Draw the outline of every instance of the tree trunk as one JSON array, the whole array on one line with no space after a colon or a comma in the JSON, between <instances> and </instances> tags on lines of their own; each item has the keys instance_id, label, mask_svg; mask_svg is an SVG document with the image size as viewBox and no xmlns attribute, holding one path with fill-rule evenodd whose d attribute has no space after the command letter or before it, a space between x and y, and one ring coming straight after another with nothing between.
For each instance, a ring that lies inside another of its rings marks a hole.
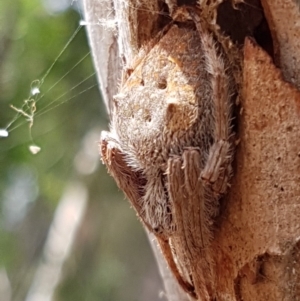
<instances>
[{"instance_id":1,"label":"tree trunk","mask_svg":"<svg viewBox=\"0 0 300 301\"><path fill-rule=\"evenodd\" d=\"M221 29L214 32L216 36L224 31L237 46L234 53L228 46L228 40L224 39L224 48L228 47L228 56L232 66L236 66L235 76L239 91L239 103L236 109L236 119L238 143L234 163L234 174L230 191L220 202L220 213L216 219L212 246L215 265L214 285L216 300L300 300L300 222L300 95L297 89L300 85L300 21L299 4L292 0L269 0L239 2L241 1L223 1L214 8L216 13L211 13L210 26L218 28L212 21L216 22ZM166 4L156 0L149 0L145 2L133 0L126 1L114 0L108 1L84 0L85 14L90 43L102 94L109 113L111 101L121 79L122 65L126 64L126 68L133 68L132 63L140 48L156 35L170 19L169 14L178 3L166 0L169 10ZM151 238L169 301L190 300L189 296L182 291L172 276L157 247L155 241ZM200 8L214 1L201 1ZM237 9L232 9L232 2ZM243 61L239 63L240 54Z\"/></svg>"}]
</instances>

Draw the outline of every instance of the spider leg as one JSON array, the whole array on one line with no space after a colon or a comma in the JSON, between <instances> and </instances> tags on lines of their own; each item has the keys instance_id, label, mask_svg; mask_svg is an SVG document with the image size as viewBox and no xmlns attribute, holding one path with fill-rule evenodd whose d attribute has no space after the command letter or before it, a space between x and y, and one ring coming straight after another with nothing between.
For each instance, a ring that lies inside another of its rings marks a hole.
<instances>
[{"instance_id":1,"label":"spider leg","mask_svg":"<svg viewBox=\"0 0 300 301\"><path fill-rule=\"evenodd\" d=\"M211 186L216 195L220 195L226 192L228 184L227 184L232 172L231 168L231 164L233 149L231 142L233 138L231 120L232 122L232 98L231 79L226 67L226 64L222 56L218 51L216 45L211 35L204 31L201 25L200 17L193 8L188 8L188 11L195 24L199 34L203 50L206 70L210 77L210 86L212 93L213 110L212 114L214 118L214 142L210 149L206 163L201 174L201 178L206 184Z\"/></svg>"},{"instance_id":2,"label":"spider leg","mask_svg":"<svg viewBox=\"0 0 300 301\"><path fill-rule=\"evenodd\" d=\"M211 218L212 214L215 210L216 204L212 204L212 199L208 194L201 178L201 168L200 164L201 155L199 149L195 148L186 148L181 156L177 156L171 157L168 161L168 191L173 210L172 212L176 227L174 234L170 239L176 251L174 255L179 257L182 265L179 272L195 286L197 295L201 296L202 300L209 300L209 296L212 295L211 281L212 277L212 267L213 265L209 249L211 237Z\"/></svg>"}]
</instances>

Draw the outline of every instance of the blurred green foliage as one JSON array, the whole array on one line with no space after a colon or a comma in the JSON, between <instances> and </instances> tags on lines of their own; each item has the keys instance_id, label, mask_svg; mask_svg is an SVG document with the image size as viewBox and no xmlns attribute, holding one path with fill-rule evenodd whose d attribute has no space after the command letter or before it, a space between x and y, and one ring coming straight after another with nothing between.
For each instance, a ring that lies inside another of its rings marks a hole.
<instances>
[{"instance_id":1,"label":"blurred green foliage","mask_svg":"<svg viewBox=\"0 0 300 301\"><path fill-rule=\"evenodd\" d=\"M76 65L89 51L84 27L82 28L58 60L40 88L41 92L36 103L37 108L32 129L33 142L30 136L29 125L24 116L20 116L9 128L9 137L0 139L0 294L1 292L1 275L7 275L11 295L2 301L14 301L25 300L38 264L41 262L44 243L56 208L67 183L75 178L89 188L89 202L71 254L64 266L62 279L53 300L63 301L102 300L126 301L143 300L158 300L159 279L148 243L143 231L133 212L103 167L98 164L98 168L86 174L80 174L76 168L76 157L80 163L79 150L83 148L88 136L107 128L108 122L98 89L90 54L77 66ZM9 105L20 108L30 96L30 88L33 81L42 78L78 26L81 17L73 7L59 14L49 14L38 0L15 0L0 2L0 128L5 128L13 119L16 113ZM36 155L31 154L28 148L33 143L41 147L41 151ZM97 139L93 139L88 146L92 153L98 153ZM73 88L83 80L83 84Z\"/></svg>"}]
</instances>

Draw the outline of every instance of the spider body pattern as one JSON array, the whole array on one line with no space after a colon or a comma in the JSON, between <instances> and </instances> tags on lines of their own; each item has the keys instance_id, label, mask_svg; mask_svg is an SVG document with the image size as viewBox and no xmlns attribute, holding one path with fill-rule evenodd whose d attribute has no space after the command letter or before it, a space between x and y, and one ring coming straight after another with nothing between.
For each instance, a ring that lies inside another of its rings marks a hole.
<instances>
[{"instance_id":1,"label":"spider body pattern","mask_svg":"<svg viewBox=\"0 0 300 301\"><path fill-rule=\"evenodd\" d=\"M124 82L114 100L110 132L102 132L100 146L102 160L134 208L147 230L154 233L170 268L182 288L195 299L210 300L214 297L213 278L214 265L210 253L210 243L213 238L213 220L217 213L219 198L227 191L232 172L231 164L233 159L232 102L233 87L229 69L212 36L202 28L198 14L193 10L187 10L190 17L187 22L171 22L159 40L137 63L133 71Z\"/></svg>"}]
</instances>

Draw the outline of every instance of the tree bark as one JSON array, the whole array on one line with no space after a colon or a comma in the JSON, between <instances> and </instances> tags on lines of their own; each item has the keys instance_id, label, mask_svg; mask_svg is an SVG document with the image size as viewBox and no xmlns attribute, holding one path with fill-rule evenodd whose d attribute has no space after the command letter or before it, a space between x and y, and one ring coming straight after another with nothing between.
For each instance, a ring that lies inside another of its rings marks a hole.
<instances>
[{"instance_id":1,"label":"tree bark","mask_svg":"<svg viewBox=\"0 0 300 301\"><path fill-rule=\"evenodd\" d=\"M240 78L240 103L236 111L237 136L239 140L234 163L234 176L229 194L221 200L220 213L217 219L212 243L216 274L214 282L217 300L300 300L300 222L300 94L297 89L300 85L300 65L299 4L292 0L262 0L262 8L259 2L252 0L250 4L256 8L251 15L247 5L237 7L244 14L242 21L247 29L244 33L241 27L234 25L233 19L237 19L235 10L230 10L231 1L223 1L218 10L217 22L225 32L231 31L226 27L232 20L231 37L236 43L243 43L243 60ZM117 93L117 88L121 78L122 64L130 69L134 58L142 45L155 35L170 18L166 15L165 4L155 0L149 0L145 3L132 0L126 2L118 0L109 1L84 0L88 34L101 89L108 111L113 95ZM164 282L168 301L190 300L188 296L179 288L161 256L154 239L150 238ZM265 26L270 30L271 42L266 46L267 39L260 41L261 37L266 33ZM263 48L252 39L243 40L248 35L253 35ZM239 27L235 37L233 31L234 27ZM257 35L258 30L262 35Z\"/></svg>"}]
</instances>

